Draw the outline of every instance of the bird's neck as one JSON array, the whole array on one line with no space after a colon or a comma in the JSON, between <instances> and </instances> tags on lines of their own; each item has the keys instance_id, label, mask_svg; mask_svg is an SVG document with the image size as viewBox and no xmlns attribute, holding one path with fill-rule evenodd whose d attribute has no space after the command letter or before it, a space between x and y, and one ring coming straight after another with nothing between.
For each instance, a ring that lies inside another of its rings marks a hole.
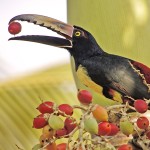
<instances>
[{"instance_id":1,"label":"bird's neck","mask_svg":"<svg viewBox=\"0 0 150 150\"><path fill-rule=\"evenodd\" d=\"M72 50L71 52L70 52L73 57L75 61L76 66L80 65L81 64L83 60L89 59L89 58L97 56L104 55L105 53L99 45L97 44L98 45L94 45L94 46L89 48L89 47L78 49L78 51L73 49Z\"/></svg>"}]
</instances>

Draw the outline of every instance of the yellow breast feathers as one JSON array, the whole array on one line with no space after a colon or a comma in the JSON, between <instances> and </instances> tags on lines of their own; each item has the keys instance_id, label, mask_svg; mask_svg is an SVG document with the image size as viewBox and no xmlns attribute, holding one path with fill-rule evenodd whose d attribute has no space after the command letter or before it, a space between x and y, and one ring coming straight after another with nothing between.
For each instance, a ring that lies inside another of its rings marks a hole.
<instances>
[{"instance_id":1,"label":"yellow breast feathers","mask_svg":"<svg viewBox=\"0 0 150 150\"><path fill-rule=\"evenodd\" d=\"M88 87L101 94L102 94L102 92L103 88L99 85L92 81L90 77L89 77L87 72L85 68L80 65L77 70L77 75L78 79L82 82L81 83Z\"/></svg>"}]
</instances>

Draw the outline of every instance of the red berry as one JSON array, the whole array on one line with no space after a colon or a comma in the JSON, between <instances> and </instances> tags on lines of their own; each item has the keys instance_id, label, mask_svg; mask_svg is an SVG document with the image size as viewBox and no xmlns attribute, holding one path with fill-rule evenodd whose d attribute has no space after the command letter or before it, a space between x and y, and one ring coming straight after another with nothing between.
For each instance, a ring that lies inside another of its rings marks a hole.
<instances>
[{"instance_id":1,"label":"red berry","mask_svg":"<svg viewBox=\"0 0 150 150\"><path fill-rule=\"evenodd\" d=\"M117 150L133 150L132 146L128 144L123 144L125 145L121 145Z\"/></svg>"},{"instance_id":2,"label":"red berry","mask_svg":"<svg viewBox=\"0 0 150 150\"><path fill-rule=\"evenodd\" d=\"M8 29L9 33L14 35L20 33L21 31L21 24L18 22L12 22L11 24L10 22Z\"/></svg>"},{"instance_id":3,"label":"red berry","mask_svg":"<svg viewBox=\"0 0 150 150\"><path fill-rule=\"evenodd\" d=\"M149 120L145 117L139 117L137 120L137 126L141 129L147 129L149 125Z\"/></svg>"},{"instance_id":4,"label":"red berry","mask_svg":"<svg viewBox=\"0 0 150 150\"><path fill-rule=\"evenodd\" d=\"M58 112L63 116L64 114L69 115L71 116L73 113L73 108L68 104L62 104L58 106L58 109L62 112Z\"/></svg>"},{"instance_id":5,"label":"red berry","mask_svg":"<svg viewBox=\"0 0 150 150\"><path fill-rule=\"evenodd\" d=\"M61 143L57 145L57 150L66 150L67 146L67 143Z\"/></svg>"},{"instance_id":6,"label":"red berry","mask_svg":"<svg viewBox=\"0 0 150 150\"><path fill-rule=\"evenodd\" d=\"M109 122L102 122L98 124L98 135L102 135L102 136L106 135L110 135L109 134L111 131L111 126Z\"/></svg>"},{"instance_id":7,"label":"red berry","mask_svg":"<svg viewBox=\"0 0 150 150\"><path fill-rule=\"evenodd\" d=\"M147 103L143 100L138 99L138 101L137 99L134 103L134 106L137 111L137 112L141 113L145 113L147 111L148 107Z\"/></svg>"},{"instance_id":8,"label":"red berry","mask_svg":"<svg viewBox=\"0 0 150 150\"><path fill-rule=\"evenodd\" d=\"M110 123L111 127L111 130L109 134L108 135L108 136L112 136L117 134L119 130L118 126L114 125L116 124Z\"/></svg>"},{"instance_id":9,"label":"red berry","mask_svg":"<svg viewBox=\"0 0 150 150\"><path fill-rule=\"evenodd\" d=\"M150 132L149 130L146 134L147 137L150 141Z\"/></svg>"},{"instance_id":10,"label":"red berry","mask_svg":"<svg viewBox=\"0 0 150 150\"><path fill-rule=\"evenodd\" d=\"M74 120L70 118L66 118L64 123L65 125L65 129L67 130L67 134L68 134L73 131L76 127L77 125L75 121L76 120Z\"/></svg>"},{"instance_id":11,"label":"red berry","mask_svg":"<svg viewBox=\"0 0 150 150\"><path fill-rule=\"evenodd\" d=\"M37 128L38 129L42 128L48 124L48 123L47 119L46 114L42 114L38 115L35 119L34 117L33 124L33 128Z\"/></svg>"},{"instance_id":12,"label":"red berry","mask_svg":"<svg viewBox=\"0 0 150 150\"><path fill-rule=\"evenodd\" d=\"M79 91L77 96L79 101L84 104L90 104L92 101L92 95L89 91L85 90L80 90L82 91Z\"/></svg>"},{"instance_id":13,"label":"red berry","mask_svg":"<svg viewBox=\"0 0 150 150\"><path fill-rule=\"evenodd\" d=\"M64 128L56 130L55 137L58 137L56 138L63 136L67 134L67 130Z\"/></svg>"},{"instance_id":14,"label":"red berry","mask_svg":"<svg viewBox=\"0 0 150 150\"><path fill-rule=\"evenodd\" d=\"M49 101L46 101L42 103L36 108L42 113L50 113L50 114L54 112L53 105L54 107L54 103Z\"/></svg>"}]
</instances>

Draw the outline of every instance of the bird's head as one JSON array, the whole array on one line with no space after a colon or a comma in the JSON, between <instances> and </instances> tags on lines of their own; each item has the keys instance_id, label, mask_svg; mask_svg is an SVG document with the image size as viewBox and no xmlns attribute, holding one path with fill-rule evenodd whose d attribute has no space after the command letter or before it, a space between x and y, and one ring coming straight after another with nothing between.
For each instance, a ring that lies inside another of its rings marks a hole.
<instances>
[{"instance_id":1,"label":"bird's head","mask_svg":"<svg viewBox=\"0 0 150 150\"><path fill-rule=\"evenodd\" d=\"M19 36L10 38L9 40L20 40L34 42L40 43L44 44L58 47L67 49L70 53L76 59L84 59L84 57L89 57L92 55L99 53L103 52L102 51L94 38L90 33L82 28L77 26L73 26L57 20L49 17L33 14L22 14L24 15L19 15L14 17L10 20L9 24L14 21L18 20L23 21L27 21L43 27L45 27L55 32L64 37L65 38L54 37L50 36L34 35Z\"/></svg>"}]
</instances>

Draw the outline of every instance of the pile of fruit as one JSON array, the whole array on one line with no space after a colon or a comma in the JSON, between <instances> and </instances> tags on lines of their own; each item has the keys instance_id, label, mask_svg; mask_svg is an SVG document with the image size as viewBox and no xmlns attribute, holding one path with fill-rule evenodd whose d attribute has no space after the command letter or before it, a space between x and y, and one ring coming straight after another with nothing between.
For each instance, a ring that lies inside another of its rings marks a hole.
<instances>
[{"instance_id":1,"label":"pile of fruit","mask_svg":"<svg viewBox=\"0 0 150 150\"><path fill-rule=\"evenodd\" d=\"M72 106L68 104L62 104L58 105L51 101L47 101L43 102L39 105L37 109L41 114L34 118L33 123L33 127L37 129L42 129L42 135L40 136L39 143L33 147L33 150L39 150L37 149L46 150L98 150L102 149L115 150L133 150L133 143L128 143L134 139L139 147L150 149L148 148L150 141L150 136L149 121L147 117L143 114L148 110L148 104L143 100L135 100L134 107L130 106L128 103L119 105L115 105L106 107L103 107L97 104L92 104L92 97L91 93L85 90L80 90L77 95L78 99L82 105L78 106L79 105ZM73 117L75 109L76 109L82 112L82 115L78 118ZM60 139L66 142L60 143L59 141ZM132 113L128 113L128 111L133 111Z\"/></svg>"}]
</instances>

